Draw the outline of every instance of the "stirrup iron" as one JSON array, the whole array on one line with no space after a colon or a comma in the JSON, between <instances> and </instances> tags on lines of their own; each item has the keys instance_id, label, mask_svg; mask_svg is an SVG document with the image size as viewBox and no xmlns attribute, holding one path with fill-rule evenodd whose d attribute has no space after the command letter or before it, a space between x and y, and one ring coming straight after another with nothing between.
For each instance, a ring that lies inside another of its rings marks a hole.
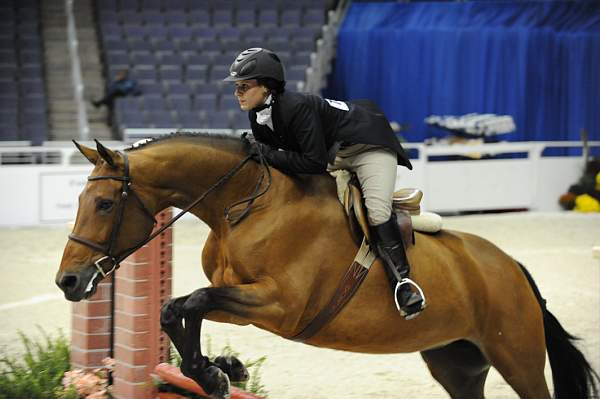
<instances>
[{"instance_id":1,"label":"stirrup iron","mask_svg":"<svg viewBox=\"0 0 600 399\"><path fill-rule=\"evenodd\" d=\"M423 291L419 285L415 282L409 278L403 278L401 281L397 282L396 286L394 290L394 299L396 307L399 312L406 320L410 320L414 318L420 314L425 308L427 304L426 302L426 298ZM406 284L414 286L418 291L422 299L422 302L420 308L417 312L411 314L407 314L401 307L398 301L398 292L402 285L406 285Z\"/></svg>"}]
</instances>

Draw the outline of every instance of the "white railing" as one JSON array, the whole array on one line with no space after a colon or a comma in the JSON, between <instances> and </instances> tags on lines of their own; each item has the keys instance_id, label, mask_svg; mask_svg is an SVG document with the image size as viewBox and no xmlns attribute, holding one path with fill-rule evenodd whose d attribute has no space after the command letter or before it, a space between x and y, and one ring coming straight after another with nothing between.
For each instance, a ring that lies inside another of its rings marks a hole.
<instances>
[{"instance_id":1,"label":"white railing","mask_svg":"<svg viewBox=\"0 0 600 399\"><path fill-rule=\"evenodd\" d=\"M411 163L432 162L437 162L427 159L432 156L464 156L468 157L474 154L488 155L492 156L502 154L527 153L527 158L534 160L540 159L544 150L548 148L577 148L582 147L582 143L577 141L541 141L537 142L507 142L470 145L455 144L451 145L429 145L422 143L402 143L403 148L417 150L418 156ZM8 141L0 146L0 166L8 164L15 164L11 160L21 160L20 164L55 164L64 165L78 164L84 159L79 156L79 152L70 141L48 141L42 146L27 146L25 142L11 142L17 145L6 145ZM125 141L102 141L107 147L115 149L122 149L139 140L155 137L175 132L175 129L124 129ZM229 129L179 129L178 132L192 133L201 131L206 133L238 135L250 129L233 130ZM95 141L80 141L81 144L95 148ZM589 147L600 147L600 141L588 141ZM33 159L29 163L27 159ZM45 158L49 162L44 162Z\"/></svg>"},{"instance_id":2,"label":"white railing","mask_svg":"<svg viewBox=\"0 0 600 399\"><path fill-rule=\"evenodd\" d=\"M496 144L431 146L420 143L405 143L404 148L418 151L417 157L412 161L414 168L410 173L406 168L398 167L397 187L415 187L423 190L422 209L441 212L457 212L478 210L523 209L542 211L555 211L559 209L557 201L560 195L580 179L584 168L584 156L543 156L542 152L547 148L564 147L582 147L580 142L521 142ZM15 158L22 160L28 157L32 159L29 165L0 165L0 186L3 190L0 199L0 226L63 223L74 218L77 208L77 198L86 183L86 177L93 168L70 142L54 142L42 147L0 147L0 160ZM459 155L468 156L475 152L491 155L497 154L526 153L526 158L441 161L430 160L431 157ZM129 145L123 142L102 142L112 149L121 149ZM600 141L591 141L589 147L600 148ZM86 146L95 147L95 142L83 142Z\"/></svg>"}]
</instances>

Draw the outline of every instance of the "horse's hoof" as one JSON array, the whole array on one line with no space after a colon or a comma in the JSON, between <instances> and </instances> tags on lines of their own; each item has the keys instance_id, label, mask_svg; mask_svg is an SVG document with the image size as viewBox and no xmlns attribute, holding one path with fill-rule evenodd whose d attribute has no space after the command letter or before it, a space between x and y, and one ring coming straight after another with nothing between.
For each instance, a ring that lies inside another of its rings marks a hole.
<instances>
[{"instance_id":1,"label":"horse's hoof","mask_svg":"<svg viewBox=\"0 0 600 399\"><path fill-rule=\"evenodd\" d=\"M205 379L208 383L203 384L202 383L203 387L209 396L214 399L226 399L230 397L229 389L230 387L230 381L228 376L222 370L215 366L209 366L204 372L206 376Z\"/></svg>"},{"instance_id":2,"label":"horse's hoof","mask_svg":"<svg viewBox=\"0 0 600 399\"><path fill-rule=\"evenodd\" d=\"M230 380L234 382L246 382L249 378L249 373L244 365L237 357L233 356L219 356L214 359L213 363L219 367L222 371L226 373Z\"/></svg>"}]
</instances>

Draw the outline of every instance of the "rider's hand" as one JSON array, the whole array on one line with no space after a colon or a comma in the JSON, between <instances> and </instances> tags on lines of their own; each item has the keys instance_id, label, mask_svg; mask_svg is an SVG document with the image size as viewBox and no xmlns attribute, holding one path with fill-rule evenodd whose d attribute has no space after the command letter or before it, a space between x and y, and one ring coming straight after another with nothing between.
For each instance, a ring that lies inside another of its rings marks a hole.
<instances>
[{"instance_id":1,"label":"rider's hand","mask_svg":"<svg viewBox=\"0 0 600 399\"><path fill-rule=\"evenodd\" d=\"M247 143L252 146L253 145L256 143L256 140L252 132L243 132L241 135L241 137L242 141Z\"/></svg>"},{"instance_id":2,"label":"rider's hand","mask_svg":"<svg viewBox=\"0 0 600 399\"><path fill-rule=\"evenodd\" d=\"M267 156L270 152L274 150L273 148L268 145L265 144L260 142L255 142L251 147L249 153L253 160L260 162L260 158L259 151L263 156Z\"/></svg>"}]
</instances>

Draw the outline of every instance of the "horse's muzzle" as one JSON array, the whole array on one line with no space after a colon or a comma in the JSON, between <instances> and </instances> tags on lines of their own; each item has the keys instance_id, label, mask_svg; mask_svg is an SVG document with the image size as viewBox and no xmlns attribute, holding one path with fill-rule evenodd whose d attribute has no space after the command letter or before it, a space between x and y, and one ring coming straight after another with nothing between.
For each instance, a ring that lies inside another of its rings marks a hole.
<instances>
[{"instance_id":1,"label":"horse's muzzle","mask_svg":"<svg viewBox=\"0 0 600 399\"><path fill-rule=\"evenodd\" d=\"M69 272L61 273L57 276L55 281L57 285L64 293L67 300L77 302L88 298L95 293L97 285L96 279L98 274L94 269L89 267L80 272Z\"/></svg>"}]
</instances>

